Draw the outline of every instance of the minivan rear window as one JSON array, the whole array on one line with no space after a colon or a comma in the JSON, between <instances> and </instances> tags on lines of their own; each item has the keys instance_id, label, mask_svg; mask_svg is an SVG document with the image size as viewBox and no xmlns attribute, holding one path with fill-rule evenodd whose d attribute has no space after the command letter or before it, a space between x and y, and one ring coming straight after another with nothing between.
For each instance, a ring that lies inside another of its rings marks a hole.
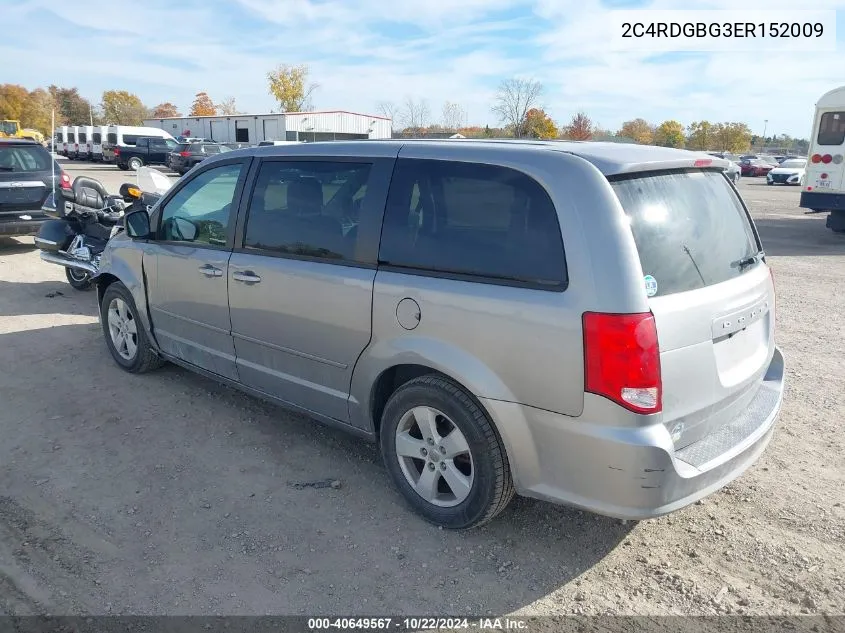
<instances>
[{"instance_id":1,"label":"minivan rear window","mask_svg":"<svg viewBox=\"0 0 845 633\"><path fill-rule=\"evenodd\" d=\"M748 268L739 264L758 253L759 247L750 219L739 198L721 171L691 171L661 172L618 179L611 183L628 218L639 255L644 276L649 277L651 292L661 296L697 289L726 281L738 276Z\"/></svg>"},{"instance_id":2,"label":"minivan rear window","mask_svg":"<svg viewBox=\"0 0 845 633\"><path fill-rule=\"evenodd\" d=\"M845 139L845 111L841 112L827 112L822 114L820 121L817 143L820 145L833 146L841 145Z\"/></svg>"},{"instance_id":3,"label":"minivan rear window","mask_svg":"<svg viewBox=\"0 0 845 633\"><path fill-rule=\"evenodd\" d=\"M50 171L52 167L52 160L50 155L42 146L28 145L5 145L0 145L0 174L11 173L39 172Z\"/></svg>"}]
</instances>

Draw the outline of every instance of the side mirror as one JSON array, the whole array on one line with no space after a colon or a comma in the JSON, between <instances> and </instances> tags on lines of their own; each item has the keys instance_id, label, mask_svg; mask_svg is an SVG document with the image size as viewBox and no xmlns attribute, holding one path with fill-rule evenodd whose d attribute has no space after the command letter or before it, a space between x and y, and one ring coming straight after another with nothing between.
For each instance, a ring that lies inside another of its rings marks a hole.
<instances>
[{"instance_id":1,"label":"side mirror","mask_svg":"<svg viewBox=\"0 0 845 633\"><path fill-rule=\"evenodd\" d=\"M133 202L142 198L142 191L135 185L128 183L123 183L119 190L119 194L122 199L127 202Z\"/></svg>"},{"instance_id":2,"label":"side mirror","mask_svg":"<svg viewBox=\"0 0 845 633\"><path fill-rule=\"evenodd\" d=\"M127 214L124 218L124 225L128 236L134 239L148 239L151 233L150 218L146 210L140 210Z\"/></svg>"}]
</instances>

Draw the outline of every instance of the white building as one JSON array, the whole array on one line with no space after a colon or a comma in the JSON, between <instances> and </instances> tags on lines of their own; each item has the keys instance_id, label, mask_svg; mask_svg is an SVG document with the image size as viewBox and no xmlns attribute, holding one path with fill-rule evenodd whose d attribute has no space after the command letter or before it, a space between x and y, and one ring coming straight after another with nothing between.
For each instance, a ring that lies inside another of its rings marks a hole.
<instances>
[{"instance_id":1,"label":"white building","mask_svg":"<svg viewBox=\"0 0 845 633\"><path fill-rule=\"evenodd\" d=\"M313 141L391 138L392 121L382 116L339 111L306 112L266 114L248 114L166 118L145 120L143 125L163 129L175 137L186 136L211 139L222 143L237 142L255 144L265 140L294 141Z\"/></svg>"}]
</instances>

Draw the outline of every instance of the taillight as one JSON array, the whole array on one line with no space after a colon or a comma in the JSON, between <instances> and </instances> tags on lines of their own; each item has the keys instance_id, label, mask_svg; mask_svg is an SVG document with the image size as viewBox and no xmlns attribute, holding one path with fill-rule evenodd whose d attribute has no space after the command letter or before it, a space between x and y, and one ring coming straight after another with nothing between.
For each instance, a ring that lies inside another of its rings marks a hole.
<instances>
[{"instance_id":1,"label":"taillight","mask_svg":"<svg viewBox=\"0 0 845 633\"><path fill-rule=\"evenodd\" d=\"M182 157L186 158L190 156L190 152L186 151L179 152L179 154Z\"/></svg>"},{"instance_id":2,"label":"taillight","mask_svg":"<svg viewBox=\"0 0 845 633\"><path fill-rule=\"evenodd\" d=\"M120 154L120 149L117 147L115 147L113 151L114 152L114 156L119 156Z\"/></svg>"},{"instance_id":3,"label":"taillight","mask_svg":"<svg viewBox=\"0 0 845 633\"><path fill-rule=\"evenodd\" d=\"M825 164L829 164L832 160L832 156L830 154L826 154L822 156L821 161L821 162Z\"/></svg>"},{"instance_id":4,"label":"taillight","mask_svg":"<svg viewBox=\"0 0 845 633\"><path fill-rule=\"evenodd\" d=\"M811 162L816 164L822 161L822 156L819 154L814 154L811 158Z\"/></svg>"},{"instance_id":5,"label":"taillight","mask_svg":"<svg viewBox=\"0 0 845 633\"><path fill-rule=\"evenodd\" d=\"M603 396L633 412L645 414L657 413L662 410L662 387L658 341L655 319L651 313L621 314L609 314L588 312L583 315L585 373L585 391Z\"/></svg>"},{"instance_id":6,"label":"taillight","mask_svg":"<svg viewBox=\"0 0 845 633\"><path fill-rule=\"evenodd\" d=\"M66 172L62 171L60 175L60 185L61 189L72 189L70 178Z\"/></svg>"}]
</instances>

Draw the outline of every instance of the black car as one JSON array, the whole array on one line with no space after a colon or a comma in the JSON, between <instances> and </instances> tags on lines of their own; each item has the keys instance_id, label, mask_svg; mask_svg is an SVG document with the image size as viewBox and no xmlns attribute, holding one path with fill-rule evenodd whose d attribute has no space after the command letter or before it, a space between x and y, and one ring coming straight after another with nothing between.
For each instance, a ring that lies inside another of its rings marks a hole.
<instances>
[{"instance_id":1,"label":"black car","mask_svg":"<svg viewBox=\"0 0 845 633\"><path fill-rule=\"evenodd\" d=\"M58 193L60 189L71 189L70 179L43 145L29 139L0 139L0 236L21 235L33 235L37 233L42 223L49 218L41 210L43 204L51 193Z\"/></svg>"},{"instance_id":2,"label":"black car","mask_svg":"<svg viewBox=\"0 0 845 633\"><path fill-rule=\"evenodd\" d=\"M197 163L201 162L210 156L218 154L222 152L231 151L227 146L215 143L182 143L169 155L168 166L177 173L184 174L194 167Z\"/></svg>"}]
</instances>

